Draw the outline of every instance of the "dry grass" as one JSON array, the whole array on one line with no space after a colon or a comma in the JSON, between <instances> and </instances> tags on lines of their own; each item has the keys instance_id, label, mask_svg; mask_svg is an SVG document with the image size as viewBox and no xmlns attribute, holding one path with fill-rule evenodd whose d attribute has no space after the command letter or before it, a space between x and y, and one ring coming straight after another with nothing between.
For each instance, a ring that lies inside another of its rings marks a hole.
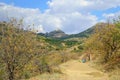
<instances>
[{"instance_id":1,"label":"dry grass","mask_svg":"<svg viewBox=\"0 0 120 80\"><path fill-rule=\"evenodd\" d=\"M117 69L115 70L110 73L109 74L110 79L108 80L120 80L120 69Z\"/></svg>"},{"instance_id":2,"label":"dry grass","mask_svg":"<svg viewBox=\"0 0 120 80\"><path fill-rule=\"evenodd\" d=\"M52 74L43 74L33 78L32 78L28 80L65 80L64 76L61 74L56 73Z\"/></svg>"}]
</instances>

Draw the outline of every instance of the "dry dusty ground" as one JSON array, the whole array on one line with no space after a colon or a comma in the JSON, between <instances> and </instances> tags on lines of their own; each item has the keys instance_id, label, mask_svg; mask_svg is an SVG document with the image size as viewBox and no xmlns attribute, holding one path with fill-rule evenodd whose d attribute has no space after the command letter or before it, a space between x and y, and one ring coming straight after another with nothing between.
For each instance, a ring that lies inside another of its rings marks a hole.
<instances>
[{"instance_id":1,"label":"dry dusty ground","mask_svg":"<svg viewBox=\"0 0 120 80\"><path fill-rule=\"evenodd\" d=\"M85 63L82 63L76 60L73 60L69 61L65 63L60 66L65 74L66 74L66 78L65 76L66 80L108 80L108 78L106 74L101 72L101 71L95 69L87 65L89 64Z\"/></svg>"},{"instance_id":2,"label":"dry dusty ground","mask_svg":"<svg viewBox=\"0 0 120 80\"><path fill-rule=\"evenodd\" d=\"M88 67L88 63L82 63L77 60L71 60L65 63L60 65L60 67L62 71L64 74L65 75L61 75L61 76L57 74L52 75L48 75L50 76L44 74L43 76L39 76L35 78L29 79L32 80L108 80L108 78L106 74L89 66Z\"/></svg>"}]
</instances>

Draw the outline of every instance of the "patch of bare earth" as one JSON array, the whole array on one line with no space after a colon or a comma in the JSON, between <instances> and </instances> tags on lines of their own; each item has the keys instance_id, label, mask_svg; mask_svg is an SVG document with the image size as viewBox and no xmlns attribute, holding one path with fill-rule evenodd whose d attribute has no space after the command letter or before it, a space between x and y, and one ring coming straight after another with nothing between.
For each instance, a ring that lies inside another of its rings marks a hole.
<instances>
[{"instance_id":1,"label":"patch of bare earth","mask_svg":"<svg viewBox=\"0 0 120 80\"><path fill-rule=\"evenodd\" d=\"M107 74L104 73L89 66L88 67L88 63L82 63L76 60L71 60L67 62L60 65L61 71L62 69L63 74L50 74L52 75L48 74L45 74L38 76L34 78L29 79L32 80L108 80L108 78Z\"/></svg>"},{"instance_id":2,"label":"patch of bare earth","mask_svg":"<svg viewBox=\"0 0 120 80\"><path fill-rule=\"evenodd\" d=\"M61 67L64 74L66 74L66 78L65 76L66 80L108 80L108 76L104 73L89 66L88 65L87 63L80 63L80 62L76 60L73 60L69 61L65 63L60 66Z\"/></svg>"}]
</instances>

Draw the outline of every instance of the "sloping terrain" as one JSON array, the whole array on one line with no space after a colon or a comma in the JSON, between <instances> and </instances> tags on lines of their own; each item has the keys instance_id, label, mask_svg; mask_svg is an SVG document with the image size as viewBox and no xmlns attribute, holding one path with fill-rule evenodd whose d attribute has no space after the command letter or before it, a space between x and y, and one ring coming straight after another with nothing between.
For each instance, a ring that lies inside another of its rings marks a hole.
<instances>
[{"instance_id":1,"label":"sloping terrain","mask_svg":"<svg viewBox=\"0 0 120 80\"><path fill-rule=\"evenodd\" d=\"M71 34L69 35L64 32L61 30L55 30L48 33L39 33L37 34L45 37L47 37L57 39L61 39L61 40L75 38L84 38L88 37L92 34L93 34L96 27L100 27L100 28L107 25L106 23L97 23L97 24L89 28L88 29L77 34Z\"/></svg>"}]
</instances>

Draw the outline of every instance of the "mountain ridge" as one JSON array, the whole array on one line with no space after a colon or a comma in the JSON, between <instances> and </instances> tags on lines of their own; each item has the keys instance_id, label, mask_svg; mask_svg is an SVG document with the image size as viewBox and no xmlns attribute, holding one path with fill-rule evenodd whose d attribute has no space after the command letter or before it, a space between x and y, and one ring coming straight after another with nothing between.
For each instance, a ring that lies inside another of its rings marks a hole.
<instances>
[{"instance_id":1,"label":"mountain ridge","mask_svg":"<svg viewBox=\"0 0 120 80\"><path fill-rule=\"evenodd\" d=\"M67 34L61 30L55 30L48 33L38 33L38 35L39 35L50 38L59 39L64 39L77 38L86 38L90 36L92 34L93 34L96 27L101 27L108 24L104 23L97 23L97 24L89 28L88 29L77 34Z\"/></svg>"}]
</instances>

